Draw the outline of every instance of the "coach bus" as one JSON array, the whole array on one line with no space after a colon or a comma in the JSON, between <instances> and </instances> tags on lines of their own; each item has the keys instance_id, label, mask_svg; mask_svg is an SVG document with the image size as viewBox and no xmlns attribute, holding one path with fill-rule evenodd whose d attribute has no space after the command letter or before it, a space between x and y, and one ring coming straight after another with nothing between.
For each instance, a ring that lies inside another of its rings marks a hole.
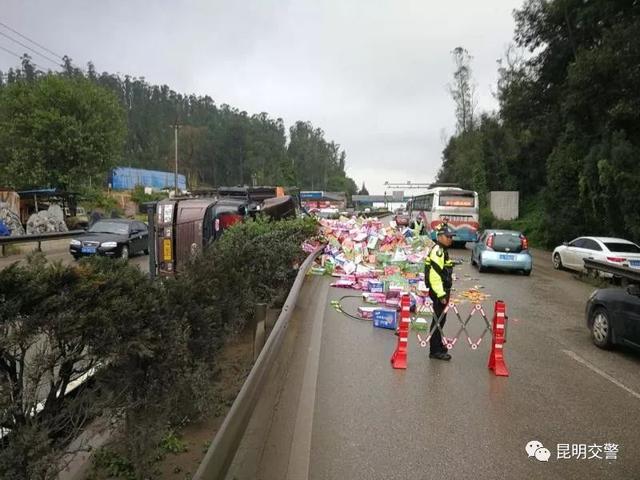
<instances>
[{"instance_id":1,"label":"coach bus","mask_svg":"<svg viewBox=\"0 0 640 480\"><path fill-rule=\"evenodd\" d=\"M476 241L479 225L479 204L477 192L449 186L434 186L424 194L412 198L407 205L411 219L411 224L415 226L415 222L420 221L423 226L423 232L431 236L435 241L435 228L445 220L455 233L454 241L459 243Z\"/></svg>"}]
</instances>

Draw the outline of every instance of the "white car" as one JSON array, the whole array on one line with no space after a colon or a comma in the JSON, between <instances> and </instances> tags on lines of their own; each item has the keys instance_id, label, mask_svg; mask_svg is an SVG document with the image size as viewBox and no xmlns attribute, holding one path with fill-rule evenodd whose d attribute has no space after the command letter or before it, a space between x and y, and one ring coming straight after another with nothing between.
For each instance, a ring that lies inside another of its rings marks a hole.
<instances>
[{"instance_id":1,"label":"white car","mask_svg":"<svg viewBox=\"0 0 640 480\"><path fill-rule=\"evenodd\" d=\"M623 239L604 237L579 237L572 241L557 247L552 254L552 260L554 268L559 269L563 268L580 271L585 271L583 260L586 258L604 262L608 262L617 265L623 265L640 269L640 247L634 243Z\"/></svg>"}]
</instances>

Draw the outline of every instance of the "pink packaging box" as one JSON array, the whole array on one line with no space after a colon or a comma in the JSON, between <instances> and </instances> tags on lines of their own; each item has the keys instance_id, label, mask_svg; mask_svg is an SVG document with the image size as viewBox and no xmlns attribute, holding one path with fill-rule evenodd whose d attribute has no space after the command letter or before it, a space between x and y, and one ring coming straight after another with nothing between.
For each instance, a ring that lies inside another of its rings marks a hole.
<instances>
[{"instance_id":1,"label":"pink packaging box","mask_svg":"<svg viewBox=\"0 0 640 480\"><path fill-rule=\"evenodd\" d=\"M367 319L372 319L373 317L373 312L379 307L358 307L358 312L360 317Z\"/></svg>"},{"instance_id":2,"label":"pink packaging box","mask_svg":"<svg viewBox=\"0 0 640 480\"><path fill-rule=\"evenodd\" d=\"M396 308L400 307L401 300L399 299L401 298L389 298L385 301L385 305L389 307L393 307Z\"/></svg>"},{"instance_id":3,"label":"pink packaging box","mask_svg":"<svg viewBox=\"0 0 640 480\"><path fill-rule=\"evenodd\" d=\"M386 301L386 295L383 293L364 293L363 296L364 297L366 301L370 302L383 303Z\"/></svg>"},{"instance_id":4,"label":"pink packaging box","mask_svg":"<svg viewBox=\"0 0 640 480\"><path fill-rule=\"evenodd\" d=\"M347 280L342 279L330 284L331 287L344 288L355 288L355 282L354 282Z\"/></svg>"}]
</instances>

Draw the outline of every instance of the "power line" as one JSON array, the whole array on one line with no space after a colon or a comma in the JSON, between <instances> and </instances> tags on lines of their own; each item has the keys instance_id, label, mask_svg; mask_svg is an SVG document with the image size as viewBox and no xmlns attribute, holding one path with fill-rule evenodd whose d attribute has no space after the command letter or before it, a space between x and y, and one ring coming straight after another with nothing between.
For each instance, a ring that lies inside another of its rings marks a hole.
<instances>
[{"instance_id":1,"label":"power line","mask_svg":"<svg viewBox=\"0 0 640 480\"><path fill-rule=\"evenodd\" d=\"M0 21L0 26L2 26L24 39L39 47L40 48L58 58L63 59L62 55L57 54L51 50L35 41L17 31L16 30L1 22Z\"/></svg>"},{"instance_id":2,"label":"power line","mask_svg":"<svg viewBox=\"0 0 640 480\"><path fill-rule=\"evenodd\" d=\"M19 55L19 54L0 45L0 50L2 50L16 57L21 60L23 59L23 57ZM32 63L30 64L37 68L42 68L37 64L33 62L29 62Z\"/></svg>"},{"instance_id":3,"label":"power line","mask_svg":"<svg viewBox=\"0 0 640 480\"><path fill-rule=\"evenodd\" d=\"M59 67L61 66L61 63L60 63L41 53L37 51L25 44L17 40L2 32L0 32L0 34L15 43L25 48L26 48L37 55L49 61Z\"/></svg>"},{"instance_id":4,"label":"power line","mask_svg":"<svg viewBox=\"0 0 640 480\"><path fill-rule=\"evenodd\" d=\"M19 58L21 58L20 55L15 52L12 51L0 45L0 49L10 54Z\"/></svg>"}]
</instances>

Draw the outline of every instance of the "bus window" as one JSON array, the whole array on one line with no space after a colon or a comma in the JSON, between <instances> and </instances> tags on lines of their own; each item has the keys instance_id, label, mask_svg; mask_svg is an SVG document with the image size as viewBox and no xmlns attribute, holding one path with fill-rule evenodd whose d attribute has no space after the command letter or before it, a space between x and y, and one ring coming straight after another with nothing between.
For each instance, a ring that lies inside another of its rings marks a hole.
<instances>
[{"instance_id":1,"label":"bus window","mask_svg":"<svg viewBox=\"0 0 640 480\"><path fill-rule=\"evenodd\" d=\"M431 211L433 206L433 202L434 194L429 194L424 197L424 201L425 205L424 206L424 210L429 211Z\"/></svg>"}]
</instances>

